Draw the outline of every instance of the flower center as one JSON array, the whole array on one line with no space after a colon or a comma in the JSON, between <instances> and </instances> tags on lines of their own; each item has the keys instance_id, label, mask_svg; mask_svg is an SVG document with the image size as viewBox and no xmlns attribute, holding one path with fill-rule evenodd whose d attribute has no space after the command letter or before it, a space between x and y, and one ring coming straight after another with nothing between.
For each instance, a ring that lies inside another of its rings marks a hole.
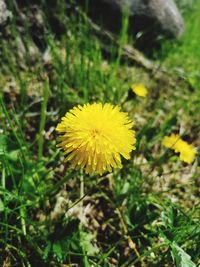
<instances>
[{"instance_id":1,"label":"flower center","mask_svg":"<svg viewBox=\"0 0 200 267\"><path fill-rule=\"evenodd\" d=\"M100 136L101 132L99 129L95 128L96 129L93 129L91 133L93 138L96 138Z\"/></svg>"}]
</instances>

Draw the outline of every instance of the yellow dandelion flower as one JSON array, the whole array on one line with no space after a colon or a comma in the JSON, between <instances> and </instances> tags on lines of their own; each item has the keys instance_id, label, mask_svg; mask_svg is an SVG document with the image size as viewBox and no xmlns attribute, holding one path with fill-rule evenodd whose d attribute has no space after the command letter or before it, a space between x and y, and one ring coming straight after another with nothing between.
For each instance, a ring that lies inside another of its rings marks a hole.
<instances>
[{"instance_id":1,"label":"yellow dandelion flower","mask_svg":"<svg viewBox=\"0 0 200 267\"><path fill-rule=\"evenodd\" d=\"M179 147L180 155L180 160L184 161L185 162L190 164L191 163L194 161L196 153L196 151L193 145L191 144L189 144L183 141L184 143Z\"/></svg>"},{"instance_id":2,"label":"yellow dandelion flower","mask_svg":"<svg viewBox=\"0 0 200 267\"><path fill-rule=\"evenodd\" d=\"M141 97L146 97L148 93L148 91L146 87L142 84L133 84L131 87L132 91L137 95Z\"/></svg>"},{"instance_id":3,"label":"yellow dandelion flower","mask_svg":"<svg viewBox=\"0 0 200 267\"><path fill-rule=\"evenodd\" d=\"M176 151L177 145L178 142L182 141L180 136L177 134L172 134L169 136L165 136L163 140L162 139L162 143L165 147L173 149L177 152L179 151Z\"/></svg>"},{"instance_id":4,"label":"yellow dandelion flower","mask_svg":"<svg viewBox=\"0 0 200 267\"><path fill-rule=\"evenodd\" d=\"M180 160L185 162L187 163L191 163L194 161L195 157L196 151L193 145L192 144L188 144L186 141L182 140L180 136L177 134L172 134L169 136L165 136L162 142L162 143L165 147L173 149L176 153L180 153Z\"/></svg>"},{"instance_id":5,"label":"yellow dandelion flower","mask_svg":"<svg viewBox=\"0 0 200 267\"><path fill-rule=\"evenodd\" d=\"M57 126L56 130L63 135L60 136L60 144L57 145L62 148L66 157L65 161L71 161L71 168L85 168L86 173L90 174L95 172L101 174L108 171L111 172L113 168L122 168L121 160L121 156L129 160L130 156L130 152L135 149L135 145L136 141L135 137L135 133L132 129L133 123L128 117L126 113L120 111L119 107L108 104L95 103L93 104L87 104L75 107L65 114L61 121Z\"/></svg>"}]
</instances>

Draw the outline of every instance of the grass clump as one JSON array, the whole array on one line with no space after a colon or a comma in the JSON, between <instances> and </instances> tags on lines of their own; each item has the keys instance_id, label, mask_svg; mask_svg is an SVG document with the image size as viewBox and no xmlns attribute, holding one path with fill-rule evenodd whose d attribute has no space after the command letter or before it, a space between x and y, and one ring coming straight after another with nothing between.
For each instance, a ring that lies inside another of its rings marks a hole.
<instances>
[{"instance_id":1,"label":"grass clump","mask_svg":"<svg viewBox=\"0 0 200 267\"><path fill-rule=\"evenodd\" d=\"M174 70L178 72L186 78L190 83L192 87L199 89L199 69L200 65L199 63L200 53L198 48L200 40L199 28L200 26L200 19L199 15L200 9L200 1L196 0L192 6L188 6L183 9L184 16L185 20L185 32L178 42L166 42L163 44L163 48L162 52L164 57L164 63L168 66L173 67Z\"/></svg>"}]
</instances>

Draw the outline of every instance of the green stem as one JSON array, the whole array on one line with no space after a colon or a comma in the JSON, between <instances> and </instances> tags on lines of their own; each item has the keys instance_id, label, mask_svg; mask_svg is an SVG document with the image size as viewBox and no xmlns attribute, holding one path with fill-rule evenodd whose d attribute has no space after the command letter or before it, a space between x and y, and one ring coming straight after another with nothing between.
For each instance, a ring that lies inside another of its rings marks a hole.
<instances>
[{"instance_id":1,"label":"green stem","mask_svg":"<svg viewBox=\"0 0 200 267\"><path fill-rule=\"evenodd\" d=\"M20 209L20 217L21 223L22 231L24 235L25 237L27 233L26 229L25 214L25 207L21 206Z\"/></svg>"},{"instance_id":2,"label":"green stem","mask_svg":"<svg viewBox=\"0 0 200 267\"><path fill-rule=\"evenodd\" d=\"M80 198L82 199L84 195L84 179L83 174L81 174L80 181ZM82 207L83 205L83 200L82 202Z\"/></svg>"},{"instance_id":3,"label":"green stem","mask_svg":"<svg viewBox=\"0 0 200 267\"><path fill-rule=\"evenodd\" d=\"M2 186L4 190L6 187L5 174L5 168L3 168L2 173Z\"/></svg>"},{"instance_id":4,"label":"green stem","mask_svg":"<svg viewBox=\"0 0 200 267\"><path fill-rule=\"evenodd\" d=\"M46 120L46 114L48 98L49 90L49 86L48 79L46 79L43 92L43 99L41 107L41 113L40 126L39 130L38 147L38 159L40 160L42 158L43 152L44 136L44 132Z\"/></svg>"},{"instance_id":5,"label":"green stem","mask_svg":"<svg viewBox=\"0 0 200 267\"><path fill-rule=\"evenodd\" d=\"M81 173L80 180L80 199L81 199L80 203L81 217L81 221L79 225L80 236L80 240L82 244L81 247L82 245L83 254L83 258L84 266L86 267L90 266L87 258L87 254L84 247L84 240L82 239L83 225L82 223L84 219L84 208L83 204L84 198L84 178L83 173Z\"/></svg>"},{"instance_id":6,"label":"green stem","mask_svg":"<svg viewBox=\"0 0 200 267\"><path fill-rule=\"evenodd\" d=\"M6 175L5 168L3 168L2 173L2 188L5 189L6 189L6 181L5 179ZM7 240L8 233L8 229L7 224L5 226L5 240ZM7 214L7 209L4 210L5 217L5 221L7 222L8 217ZM4 206L6 202L6 198L4 193L3 198L3 204Z\"/></svg>"},{"instance_id":7,"label":"green stem","mask_svg":"<svg viewBox=\"0 0 200 267\"><path fill-rule=\"evenodd\" d=\"M116 70L118 69L120 62L123 50L123 48L127 42L127 38L128 34L127 35L129 23L129 12L126 8L123 10L122 27L120 35L119 45L117 59L115 65Z\"/></svg>"},{"instance_id":8,"label":"green stem","mask_svg":"<svg viewBox=\"0 0 200 267\"><path fill-rule=\"evenodd\" d=\"M84 197L84 178L83 173L81 173L80 180L80 205L81 215L80 230L82 230L82 221L84 220L83 216L84 218L84 212L83 208L84 209L83 205Z\"/></svg>"}]
</instances>

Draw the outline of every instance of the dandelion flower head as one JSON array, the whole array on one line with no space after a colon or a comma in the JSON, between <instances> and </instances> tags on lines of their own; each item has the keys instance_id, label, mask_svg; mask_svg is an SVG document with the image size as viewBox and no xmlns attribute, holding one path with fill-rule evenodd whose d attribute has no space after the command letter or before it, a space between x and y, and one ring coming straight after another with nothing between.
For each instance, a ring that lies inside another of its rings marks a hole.
<instances>
[{"instance_id":1,"label":"dandelion flower head","mask_svg":"<svg viewBox=\"0 0 200 267\"><path fill-rule=\"evenodd\" d=\"M131 87L132 91L137 95L141 97L146 97L148 93L148 91L146 87L142 84L138 83L140 84L133 84Z\"/></svg>"},{"instance_id":2,"label":"dandelion flower head","mask_svg":"<svg viewBox=\"0 0 200 267\"><path fill-rule=\"evenodd\" d=\"M162 143L165 147L173 149L176 153L180 153L180 160L185 162L187 163L191 163L193 162L195 157L196 151L193 145L192 144L188 144L186 141L182 140L180 136L177 134L172 134L169 136L165 136L162 142Z\"/></svg>"},{"instance_id":3,"label":"dandelion flower head","mask_svg":"<svg viewBox=\"0 0 200 267\"><path fill-rule=\"evenodd\" d=\"M66 156L65 161L71 161L71 167L76 169L80 168L85 170L87 174L96 173L102 174L108 171L111 172L113 168L122 168L121 157L122 156L126 159L130 159L130 152L135 149L135 145L136 141L135 137L135 133L132 129L133 123L128 117L127 113L121 112L118 106L114 106L110 104L93 103L95 104L87 104L75 107L67 112L55 129L62 135L59 138L61 142L57 145L63 149Z\"/></svg>"}]
</instances>

